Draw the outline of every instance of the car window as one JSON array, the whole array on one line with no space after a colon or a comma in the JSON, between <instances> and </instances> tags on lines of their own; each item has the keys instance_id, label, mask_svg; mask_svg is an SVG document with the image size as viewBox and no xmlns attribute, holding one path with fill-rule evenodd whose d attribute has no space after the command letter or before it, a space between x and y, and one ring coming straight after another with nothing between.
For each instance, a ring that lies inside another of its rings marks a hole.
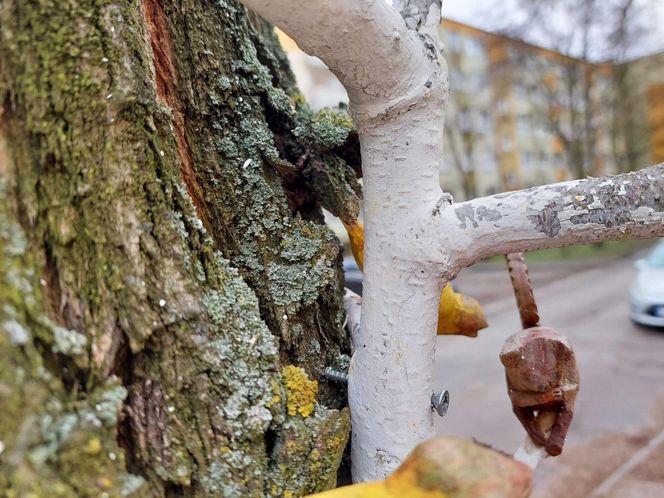
<instances>
[{"instance_id":1,"label":"car window","mask_svg":"<svg viewBox=\"0 0 664 498\"><path fill-rule=\"evenodd\" d=\"M660 243L652 250L648 257L648 264L653 267L664 267L664 244Z\"/></svg>"}]
</instances>

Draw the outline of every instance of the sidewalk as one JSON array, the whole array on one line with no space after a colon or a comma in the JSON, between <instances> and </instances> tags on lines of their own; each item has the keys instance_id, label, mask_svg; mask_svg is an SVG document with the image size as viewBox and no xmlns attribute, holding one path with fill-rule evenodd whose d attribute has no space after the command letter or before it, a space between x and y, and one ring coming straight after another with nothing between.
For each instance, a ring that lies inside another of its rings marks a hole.
<instances>
[{"instance_id":1,"label":"sidewalk","mask_svg":"<svg viewBox=\"0 0 664 498\"><path fill-rule=\"evenodd\" d=\"M489 263L483 262L462 270L455 282L460 292L468 292L470 296L476 299L484 306L499 300L512 297L513 293L506 265L493 262ZM563 279L572 274L590 270L607 263L606 260L594 261L566 261L529 264L529 273L537 296L537 289L555 281Z\"/></svg>"},{"instance_id":2,"label":"sidewalk","mask_svg":"<svg viewBox=\"0 0 664 498\"><path fill-rule=\"evenodd\" d=\"M530 272L543 320L564 332L574 343L582 379L576 414L563 456L544 461L535 474L534 498L664 498L664 389L661 380L664 373L664 331L642 329L631 324L627 317L627 290L634 273L632 266L638 254L626 259L530 264ZM519 327L513 293L505 266L494 263L479 265L463 271L457 281L460 291L480 300L489 320L490 328L473 341L450 337L439 340L437 379L453 392L452 405L446 418L438 422L441 432L477 438L510 452L523 431L512 418L505 396L502 370L496 359L504 338Z\"/></svg>"},{"instance_id":3,"label":"sidewalk","mask_svg":"<svg viewBox=\"0 0 664 498\"><path fill-rule=\"evenodd\" d=\"M545 461L538 469L535 475L536 488L532 498L551 498L563 496L567 498L659 498L664 497L664 409L662 412L661 427L647 429L638 434L618 434L599 438L585 445L569 448L558 458ZM578 473L579 466L584 468L583 474Z\"/></svg>"}]
</instances>

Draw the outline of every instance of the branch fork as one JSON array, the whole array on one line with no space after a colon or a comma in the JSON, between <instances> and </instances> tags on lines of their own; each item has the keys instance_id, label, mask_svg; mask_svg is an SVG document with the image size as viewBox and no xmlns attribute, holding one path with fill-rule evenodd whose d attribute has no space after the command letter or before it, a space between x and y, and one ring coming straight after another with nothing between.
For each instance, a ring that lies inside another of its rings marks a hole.
<instances>
[{"instance_id":1,"label":"branch fork","mask_svg":"<svg viewBox=\"0 0 664 498\"><path fill-rule=\"evenodd\" d=\"M403 0L395 2L407 20L383 0L242 0L244 4L290 35L306 53L320 57L345 85L360 139L364 180L365 259L363 304L349 376L349 400L352 422L352 469L354 481L382 479L395 469L418 443L434 436L431 403L438 298L443 287L462 268L488 256L615 239L664 236L664 165L612 178L581 180L497 195L449 205L439 185L439 169L443 146L443 126L448 86L446 66L442 57L436 57L439 0Z\"/></svg>"}]
</instances>

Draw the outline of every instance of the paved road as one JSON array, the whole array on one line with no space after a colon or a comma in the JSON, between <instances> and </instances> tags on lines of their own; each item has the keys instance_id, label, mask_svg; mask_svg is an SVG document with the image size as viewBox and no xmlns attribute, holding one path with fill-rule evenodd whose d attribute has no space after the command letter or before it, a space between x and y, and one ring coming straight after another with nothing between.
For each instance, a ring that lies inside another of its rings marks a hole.
<instances>
[{"instance_id":1,"label":"paved road","mask_svg":"<svg viewBox=\"0 0 664 498\"><path fill-rule=\"evenodd\" d=\"M664 332L635 327L628 319L628 287L634 272L631 258L591 264L531 267L531 274L543 324L554 327L569 338L575 350L581 378L581 390L578 397L575 418L567 438L566 453L578 457L582 449L586 452L581 461L575 461L572 474L597 473L595 480L600 482L648 440L657 427L664 427ZM480 268L460 276L459 283L465 293L479 296L489 303L484 306L490 325L476 340L459 337L443 337L438 340L436 359L436 377L440 387L449 389L451 394L450 408L446 417L436 421L438 434L472 437L508 452L513 452L523 439L523 430L512 414L505 387L503 369L497 356L505 339L521 327L506 272ZM544 462L538 473L539 488L549 487L550 476L564 471L564 456ZM607 453L616 437L626 444L609 463L600 464L596 454ZM664 452L659 452L662 458L659 467L664 469ZM586 493L593 487L589 484L584 488Z\"/></svg>"}]
</instances>

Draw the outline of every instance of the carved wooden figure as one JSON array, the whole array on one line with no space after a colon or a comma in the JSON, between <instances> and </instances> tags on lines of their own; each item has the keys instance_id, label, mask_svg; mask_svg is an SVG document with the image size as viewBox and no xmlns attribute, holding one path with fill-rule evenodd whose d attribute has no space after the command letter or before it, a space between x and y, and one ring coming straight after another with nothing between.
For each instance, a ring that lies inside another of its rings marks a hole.
<instances>
[{"instance_id":1,"label":"carved wooden figure","mask_svg":"<svg viewBox=\"0 0 664 498\"><path fill-rule=\"evenodd\" d=\"M509 394L515 414L534 442L543 447L549 455L556 456L561 454L567 431L573 416L575 401L579 386L579 378L574 353L566 338L551 328L543 327L533 327L515 334L508 338L500 355L501 361L505 367ZM548 436L545 433L546 429L541 425L546 413L554 414L553 423Z\"/></svg>"},{"instance_id":2,"label":"carved wooden figure","mask_svg":"<svg viewBox=\"0 0 664 498\"><path fill-rule=\"evenodd\" d=\"M514 253L506 256L507 264L512 282L522 324L524 330L511 336L506 340L500 355L501 362L505 366L508 391L514 412L534 443L543 447L549 455L556 456L561 453L567 432L573 416L576 397L579 387L579 377L574 352L566 338L551 328L540 326L538 312L523 253Z\"/></svg>"}]
</instances>

